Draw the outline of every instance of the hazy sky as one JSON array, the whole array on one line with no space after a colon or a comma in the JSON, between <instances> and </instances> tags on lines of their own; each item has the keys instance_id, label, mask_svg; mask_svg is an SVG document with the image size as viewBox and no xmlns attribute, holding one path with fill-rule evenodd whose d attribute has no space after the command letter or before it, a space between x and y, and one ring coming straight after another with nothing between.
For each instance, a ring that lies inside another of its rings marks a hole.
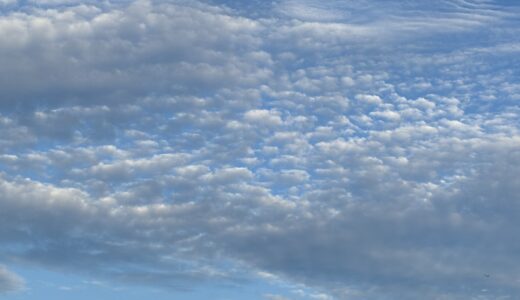
<instances>
[{"instance_id":1,"label":"hazy sky","mask_svg":"<svg viewBox=\"0 0 520 300\"><path fill-rule=\"evenodd\" d=\"M477 300L516 299L520 294L520 74L520 4L516 1L470 0L406 1L390 0L286 0L266 1L186 0L154 1L0 0L0 299L62 299L393 300Z\"/></svg>"}]
</instances>

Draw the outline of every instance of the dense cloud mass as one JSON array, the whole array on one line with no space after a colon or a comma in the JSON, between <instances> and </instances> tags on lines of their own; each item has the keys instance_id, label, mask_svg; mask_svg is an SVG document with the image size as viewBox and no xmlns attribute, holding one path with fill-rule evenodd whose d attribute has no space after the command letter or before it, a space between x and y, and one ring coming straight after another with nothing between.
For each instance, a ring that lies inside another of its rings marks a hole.
<instances>
[{"instance_id":1,"label":"dense cloud mass","mask_svg":"<svg viewBox=\"0 0 520 300\"><path fill-rule=\"evenodd\" d=\"M208 282L242 284L265 277L290 281L315 289L319 294L294 294L297 299L510 299L520 294L520 243L516 230L520 224L520 108L518 6L504 1L440 1L439 5L401 1L286 1L241 3L237 1L0 1L0 212L0 259L81 274L92 274L117 282L155 285L182 290ZM22 280L0 267L0 292L21 288ZM287 299L283 295L267 294L265 299Z\"/></svg>"}]
</instances>

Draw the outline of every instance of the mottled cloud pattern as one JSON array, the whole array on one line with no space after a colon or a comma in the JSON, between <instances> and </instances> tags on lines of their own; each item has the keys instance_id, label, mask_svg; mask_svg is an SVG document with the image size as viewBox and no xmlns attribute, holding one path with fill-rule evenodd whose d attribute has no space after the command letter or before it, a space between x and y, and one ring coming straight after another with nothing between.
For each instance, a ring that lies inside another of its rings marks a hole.
<instances>
[{"instance_id":1,"label":"mottled cloud pattern","mask_svg":"<svg viewBox=\"0 0 520 300\"><path fill-rule=\"evenodd\" d=\"M246 4L229 1L0 1L0 244L0 258L3 263L23 263L80 274L93 274L116 282L146 284L183 290L209 282L245 284L263 274L311 287L320 293L309 295L294 293L295 299L510 299L520 294L520 243L516 232L520 222L520 108L518 5L504 1L441 1L439 5L393 1L282 1ZM23 281L2 267L0 271L0 292L21 288ZM266 299L287 299L274 293L265 295Z\"/></svg>"}]
</instances>

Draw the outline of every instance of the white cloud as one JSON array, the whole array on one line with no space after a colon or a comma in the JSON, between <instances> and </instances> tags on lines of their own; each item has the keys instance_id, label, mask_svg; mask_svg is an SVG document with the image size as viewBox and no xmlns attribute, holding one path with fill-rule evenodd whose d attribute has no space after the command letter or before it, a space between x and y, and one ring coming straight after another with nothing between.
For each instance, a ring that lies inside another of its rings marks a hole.
<instances>
[{"instance_id":1,"label":"white cloud","mask_svg":"<svg viewBox=\"0 0 520 300\"><path fill-rule=\"evenodd\" d=\"M15 0L0 0L0 5L12 5L17 3L19 1Z\"/></svg>"},{"instance_id":2,"label":"white cloud","mask_svg":"<svg viewBox=\"0 0 520 300\"><path fill-rule=\"evenodd\" d=\"M284 296L271 294L266 294L265 296L264 294L264 299L269 300L289 300L291 299Z\"/></svg>"},{"instance_id":3,"label":"white cloud","mask_svg":"<svg viewBox=\"0 0 520 300\"><path fill-rule=\"evenodd\" d=\"M272 111L260 109L254 109L256 110L251 110L246 112L244 116L245 120L251 122L258 123L268 127L281 125L282 123L281 117L279 115L276 111Z\"/></svg>"},{"instance_id":4,"label":"white cloud","mask_svg":"<svg viewBox=\"0 0 520 300\"><path fill-rule=\"evenodd\" d=\"M8 292L18 291L23 289L25 284L23 280L17 275L11 272L3 266L0 265L0 294Z\"/></svg>"},{"instance_id":5,"label":"white cloud","mask_svg":"<svg viewBox=\"0 0 520 300\"><path fill-rule=\"evenodd\" d=\"M356 99L363 102L370 104L373 104L378 105L383 103L383 101L379 96L375 95L356 95Z\"/></svg>"},{"instance_id":6,"label":"white cloud","mask_svg":"<svg viewBox=\"0 0 520 300\"><path fill-rule=\"evenodd\" d=\"M401 118L400 114L394 111L388 110L384 110L386 111L379 111L371 112L370 115L374 117L377 117L385 119L391 121L399 121Z\"/></svg>"}]
</instances>

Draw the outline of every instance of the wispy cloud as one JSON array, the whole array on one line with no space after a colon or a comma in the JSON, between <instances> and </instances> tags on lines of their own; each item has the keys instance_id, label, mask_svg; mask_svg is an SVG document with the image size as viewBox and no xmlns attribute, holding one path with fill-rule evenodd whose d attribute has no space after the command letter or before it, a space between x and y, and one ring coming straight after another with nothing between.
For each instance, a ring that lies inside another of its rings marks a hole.
<instances>
[{"instance_id":1,"label":"wispy cloud","mask_svg":"<svg viewBox=\"0 0 520 300\"><path fill-rule=\"evenodd\" d=\"M22 279L17 275L13 273L7 269L3 266L0 266L0 294L8 292L19 291L23 289L25 284L24 283L23 279Z\"/></svg>"}]
</instances>

